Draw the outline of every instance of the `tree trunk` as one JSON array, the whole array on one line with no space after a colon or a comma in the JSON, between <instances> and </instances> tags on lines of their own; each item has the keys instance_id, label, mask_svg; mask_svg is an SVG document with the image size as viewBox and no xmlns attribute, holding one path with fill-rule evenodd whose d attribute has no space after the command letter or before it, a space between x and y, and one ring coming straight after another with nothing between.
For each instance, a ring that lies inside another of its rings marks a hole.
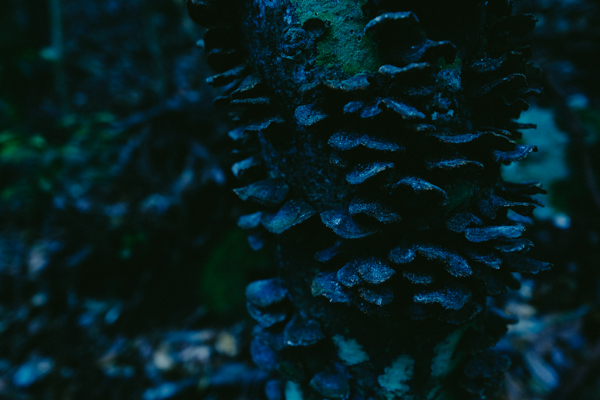
<instances>
[{"instance_id":1,"label":"tree trunk","mask_svg":"<svg viewBox=\"0 0 600 400\"><path fill-rule=\"evenodd\" d=\"M229 133L243 157L231 170L245 185L235 190L240 198L256 205L255 212L240 218L239 225L250 230L251 246L272 245L278 255L279 277L250 284L247 290L248 311L257 322L251 352L257 364L275 373L266 388L268 399L460 399L489 397L496 390L510 362L507 356L490 349L505 332L509 317L487 305L486 297L501 294L520 285L512 272L535 273L550 266L522 255L533 244L521 236L537 202L530 196L545 192L535 183L504 183L499 166L520 160L536 148L515 143L525 126L512 121L529 105L522 98L535 93L536 68L528 63L530 48L513 48L513 39L530 31L536 22L532 15L512 15L510 1L354 0L190 0L187 7L194 21L209 28L203 38L208 62L218 73L208 81L226 90L214 103L236 107L239 127Z\"/></svg>"}]
</instances>

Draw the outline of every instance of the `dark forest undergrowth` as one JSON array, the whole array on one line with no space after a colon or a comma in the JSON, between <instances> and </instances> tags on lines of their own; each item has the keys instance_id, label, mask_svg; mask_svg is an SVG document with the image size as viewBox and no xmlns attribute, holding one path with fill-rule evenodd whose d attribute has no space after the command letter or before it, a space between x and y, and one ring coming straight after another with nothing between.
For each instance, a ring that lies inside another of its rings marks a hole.
<instances>
[{"instance_id":1,"label":"dark forest undergrowth","mask_svg":"<svg viewBox=\"0 0 600 400\"><path fill-rule=\"evenodd\" d=\"M46 2L7 0L0 14L0 359L0 399L261 399L265 374L252 364L249 352L251 325L244 308L244 292L247 282L273 275L273 262L265 251L254 252L236 223L242 207L231 192L233 185L227 111L214 108L212 100L218 93L204 82L210 72L196 43L203 32L188 19L183 0L107 1L50 0ZM554 269L533 278L521 276L522 288L499 300L507 312L521 319L499 345L512 354L513 363L504 386L502 399L600 399L600 157L600 83L595 62L600 50L600 8L595 1L522 0L516 6L539 17L538 26L530 38L535 60L543 67L545 94L522 119L540 127L525 134L525 141L537 144L541 150L521 166L504 170L506 175L542 181L549 194L527 233L537 245L531 252L555 265Z\"/></svg>"}]
</instances>

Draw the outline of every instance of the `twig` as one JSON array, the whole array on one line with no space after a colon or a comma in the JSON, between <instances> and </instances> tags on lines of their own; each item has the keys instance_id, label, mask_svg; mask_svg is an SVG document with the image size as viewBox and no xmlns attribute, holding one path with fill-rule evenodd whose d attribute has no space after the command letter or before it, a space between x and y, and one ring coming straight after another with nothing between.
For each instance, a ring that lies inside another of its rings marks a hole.
<instances>
[{"instance_id":1,"label":"twig","mask_svg":"<svg viewBox=\"0 0 600 400\"><path fill-rule=\"evenodd\" d=\"M60 105L62 113L66 113L68 109L68 93L63 59L64 55L62 13L61 0L49 0L50 23L51 35L51 47L55 55L54 65L55 85L55 90L59 98Z\"/></svg>"},{"instance_id":2,"label":"twig","mask_svg":"<svg viewBox=\"0 0 600 400\"><path fill-rule=\"evenodd\" d=\"M159 96L164 97L168 84L168 76L165 68L164 61L163 52L160 44L160 40L154 20L154 15L147 4L143 9L143 17L145 22L146 32L145 38L147 48L153 60L155 72L157 76L155 89Z\"/></svg>"}]
</instances>

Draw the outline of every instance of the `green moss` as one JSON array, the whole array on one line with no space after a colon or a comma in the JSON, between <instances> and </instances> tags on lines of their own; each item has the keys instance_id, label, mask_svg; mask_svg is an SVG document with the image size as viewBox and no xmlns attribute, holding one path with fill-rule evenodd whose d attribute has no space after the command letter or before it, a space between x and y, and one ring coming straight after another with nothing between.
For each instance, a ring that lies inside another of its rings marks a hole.
<instances>
[{"instance_id":1,"label":"green moss","mask_svg":"<svg viewBox=\"0 0 600 400\"><path fill-rule=\"evenodd\" d=\"M325 37L318 43L317 65L327 68L340 68L345 72L351 75L364 71L376 71L381 64L375 45L368 36L364 35L364 28L368 20L362 13L361 6L365 4L367 0L290 0L296 7L296 12L301 24L312 18L318 18L326 22L329 26L329 30Z\"/></svg>"}]
</instances>

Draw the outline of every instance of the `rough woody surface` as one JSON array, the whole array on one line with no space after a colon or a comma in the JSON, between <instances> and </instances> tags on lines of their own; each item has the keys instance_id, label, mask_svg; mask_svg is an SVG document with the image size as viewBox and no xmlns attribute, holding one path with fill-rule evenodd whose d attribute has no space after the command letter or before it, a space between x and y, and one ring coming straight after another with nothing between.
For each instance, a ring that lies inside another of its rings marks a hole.
<instances>
[{"instance_id":1,"label":"rough woody surface","mask_svg":"<svg viewBox=\"0 0 600 400\"><path fill-rule=\"evenodd\" d=\"M209 1L190 0L187 7L194 21L209 28L203 39L209 65L218 73L208 81L226 90L214 103L234 107L238 127L230 133L241 159L232 170L241 180L237 195L255 207L239 224L249 229L252 247L273 246L280 264L279 277L249 285L247 293L248 311L257 322L251 352L256 363L274 374L266 389L268 399L483 399L494 393L511 360L491 349L513 320L486 304L486 298L519 286L511 272L536 273L549 268L549 264L525 256L532 243L521 236L537 202L530 196L544 192L536 182L510 183L502 180L499 166L524 159L536 146L517 144L522 129L532 128L513 121L529 106L523 99L541 91L536 85L540 70L528 62L531 49L514 45L514 40L533 29L536 19L530 14L512 15L512 3L507 1L437 1L345 0L333 1L299 0Z\"/></svg>"}]
</instances>

